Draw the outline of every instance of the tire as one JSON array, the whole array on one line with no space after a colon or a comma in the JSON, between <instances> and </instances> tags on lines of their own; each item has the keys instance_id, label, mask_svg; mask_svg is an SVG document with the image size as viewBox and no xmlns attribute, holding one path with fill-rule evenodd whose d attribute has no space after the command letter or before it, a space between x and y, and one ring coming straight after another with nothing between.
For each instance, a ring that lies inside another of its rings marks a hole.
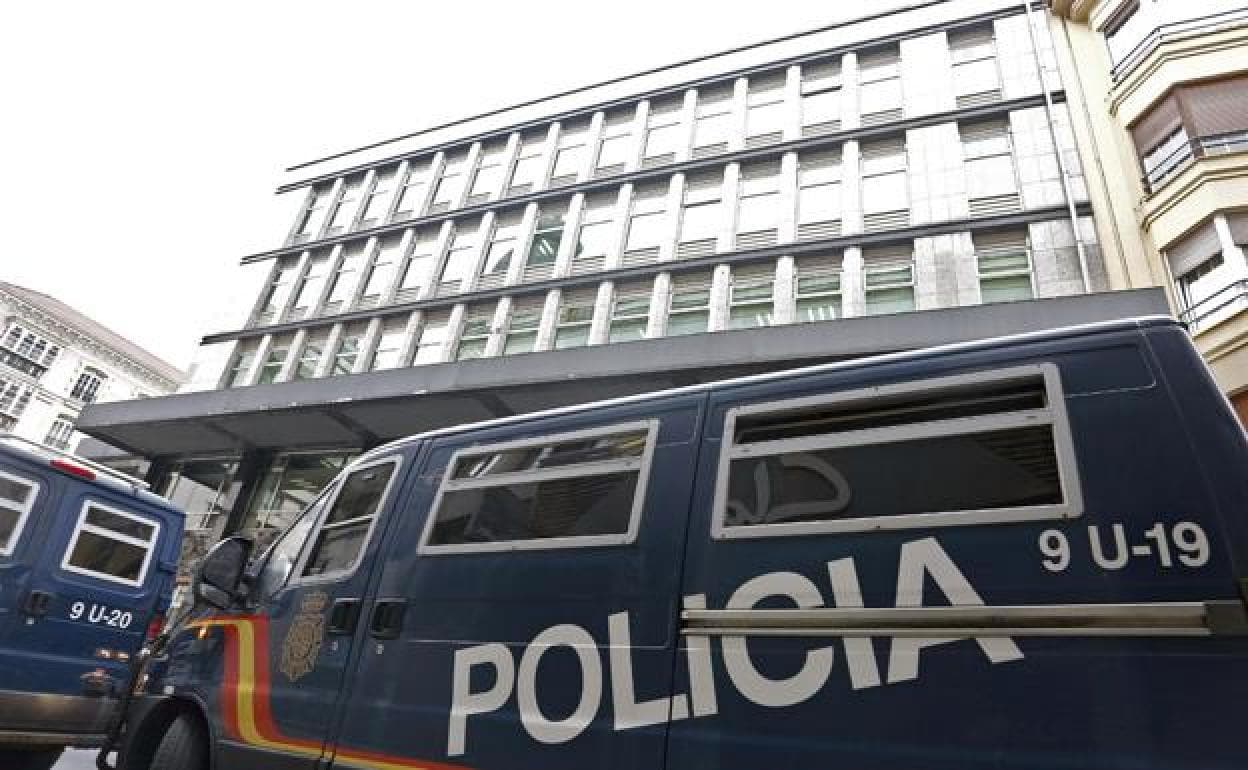
<instances>
[{"instance_id":1,"label":"tire","mask_svg":"<svg viewBox=\"0 0 1248 770\"><path fill-rule=\"evenodd\" d=\"M191 715L181 714L174 719L159 742L147 770L208 770L206 737L201 723Z\"/></svg>"},{"instance_id":2,"label":"tire","mask_svg":"<svg viewBox=\"0 0 1248 770\"><path fill-rule=\"evenodd\" d=\"M0 747L0 768L7 770L50 770L58 760L63 752L62 748L48 748L42 747L26 749L22 748Z\"/></svg>"}]
</instances>

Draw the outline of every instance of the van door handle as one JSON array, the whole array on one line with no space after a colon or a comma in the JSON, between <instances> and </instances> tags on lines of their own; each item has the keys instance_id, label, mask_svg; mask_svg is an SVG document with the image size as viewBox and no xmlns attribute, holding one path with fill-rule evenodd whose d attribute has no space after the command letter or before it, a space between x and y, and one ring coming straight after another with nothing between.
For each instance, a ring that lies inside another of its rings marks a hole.
<instances>
[{"instance_id":1,"label":"van door handle","mask_svg":"<svg viewBox=\"0 0 1248 770\"><path fill-rule=\"evenodd\" d=\"M370 621L369 631L371 636L378 639L395 639L400 636L407 604L406 599L383 599L375 602Z\"/></svg>"},{"instance_id":2,"label":"van door handle","mask_svg":"<svg viewBox=\"0 0 1248 770\"><path fill-rule=\"evenodd\" d=\"M46 616L50 609L53 598L53 594L47 592L36 590L31 590L26 596L21 607L21 611L25 614L32 617L39 618Z\"/></svg>"},{"instance_id":3,"label":"van door handle","mask_svg":"<svg viewBox=\"0 0 1248 770\"><path fill-rule=\"evenodd\" d=\"M359 598L342 598L334 601L330 612L327 633L335 635L349 635L355 632L360 612L361 602Z\"/></svg>"}]
</instances>

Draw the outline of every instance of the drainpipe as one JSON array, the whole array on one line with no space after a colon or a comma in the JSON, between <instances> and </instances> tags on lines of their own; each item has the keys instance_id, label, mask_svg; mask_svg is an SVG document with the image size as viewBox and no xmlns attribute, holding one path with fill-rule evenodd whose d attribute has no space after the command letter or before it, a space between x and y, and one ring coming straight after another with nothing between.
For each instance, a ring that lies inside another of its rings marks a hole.
<instances>
[{"instance_id":1,"label":"drainpipe","mask_svg":"<svg viewBox=\"0 0 1248 770\"><path fill-rule=\"evenodd\" d=\"M1028 30L1039 75L1044 99L1048 125L1070 218L1074 240L1079 262L1084 293L1090 293L1090 277L1088 265L1087 251L1080 232L1077 209L1074 199L1067 167L1059 144L1054 121L1055 111L1051 93L1045 78L1045 70L1040 54L1040 47L1034 23L1034 9L1031 1L1027 0L1023 5L1027 21Z\"/></svg>"}]
</instances>

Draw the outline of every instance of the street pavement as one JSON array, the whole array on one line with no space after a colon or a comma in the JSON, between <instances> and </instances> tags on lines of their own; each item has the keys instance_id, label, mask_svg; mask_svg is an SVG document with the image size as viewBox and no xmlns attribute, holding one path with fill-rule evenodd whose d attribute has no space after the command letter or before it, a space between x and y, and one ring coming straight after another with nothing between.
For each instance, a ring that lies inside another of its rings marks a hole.
<instances>
[{"instance_id":1,"label":"street pavement","mask_svg":"<svg viewBox=\"0 0 1248 770\"><path fill-rule=\"evenodd\" d=\"M72 750L65 752L60 761L54 766L54 770L95 770L95 759L97 752L94 750Z\"/></svg>"}]
</instances>

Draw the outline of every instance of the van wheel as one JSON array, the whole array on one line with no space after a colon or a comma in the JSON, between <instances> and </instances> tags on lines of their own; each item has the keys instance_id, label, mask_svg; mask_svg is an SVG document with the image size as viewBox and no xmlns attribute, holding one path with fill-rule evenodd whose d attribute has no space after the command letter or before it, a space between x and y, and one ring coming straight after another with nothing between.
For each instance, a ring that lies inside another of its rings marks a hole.
<instances>
[{"instance_id":1,"label":"van wheel","mask_svg":"<svg viewBox=\"0 0 1248 770\"><path fill-rule=\"evenodd\" d=\"M33 748L29 749L0 747L0 766L8 770L50 770L62 754L63 748Z\"/></svg>"},{"instance_id":2,"label":"van wheel","mask_svg":"<svg viewBox=\"0 0 1248 770\"><path fill-rule=\"evenodd\" d=\"M201 723L191 715L181 714L174 719L161 739L150 763L149 770L208 770L206 741Z\"/></svg>"}]
</instances>

